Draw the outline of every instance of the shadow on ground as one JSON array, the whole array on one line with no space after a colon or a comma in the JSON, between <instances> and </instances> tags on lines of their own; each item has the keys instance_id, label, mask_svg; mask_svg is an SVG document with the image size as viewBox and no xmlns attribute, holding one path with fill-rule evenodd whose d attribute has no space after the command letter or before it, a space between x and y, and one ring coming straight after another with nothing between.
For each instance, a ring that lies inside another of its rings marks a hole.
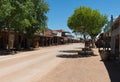
<instances>
[{"instance_id":1,"label":"shadow on ground","mask_svg":"<svg viewBox=\"0 0 120 82\"><path fill-rule=\"evenodd\" d=\"M104 61L105 66L108 72L109 76L111 80L111 82L120 82L120 63L113 61Z\"/></svg>"},{"instance_id":2,"label":"shadow on ground","mask_svg":"<svg viewBox=\"0 0 120 82\"><path fill-rule=\"evenodd\" d=\"M75 49L82 49L84 47L78 47Z\"/></svg>"},{"instance_id":3,"label":"shadow on ground","mask_svg":"<svg viewBox=\"0 0 120 82\"><path fill-rule=\"evenodd\" d=\"M20 52L21 52L34 51L38 49L22 49L20 50L0 50L0 56L13 55L14 55Z\"/></svg>"},{"instance_id":4,"label":"shadow on ground","mask_svg":"<svg viewBox=\"0 0 120 82\"><path fill-rule=\"evenodd\" d=\"M0 56L11 55L15 54L15 52L7 50L0 50Z\"/></svg>"},{"instance_id":5,"label":"shadow on ground","mask_svg":"<svg viewBox=\"0 0 120 82\"><path fill-rule=\"evenodd\" d=\"M82 50L60 50L59 52L71 53L77 53Z\"/></svg>"},{"instance_id":6,"label":"shadow on ground","mask_svg":"<svg viewBox=\"0 0 120 82\"><path fill-rule=\"evenodd\" d=\"M97 56L96 54L93 54L95 53L91 50L92 51L85 51L87 52L80 50L64 50L62 51L63 50L59 51L64 53L56 56L56 57L65 58L82 58L86 57ZM65 55L65 53L66 53L66 54Z\"/></svg>"},{"instance_id":7,"label":"shadow on ground","mask_svg":"<svg viewBox=\"0 0 120 82\"><path fill-rule=\"evenodd\" d=\"M114 58L110 59L111 54L110 51L108 51L100 50L99 52L101 57L101 61L105 63L104 64L108 72L110 80L112 80L109 82L120 82L120 61L116 60L112 59Z\"/></svg>"},{"instance_id":8,"label":"shadow on ground","mask_svg":"<svg viewBox=\"0 0 120 82\"><path fill-rule=\"evenodd\" d=\"M65 58L81 58L86 57L90 57L90 55L84 55L72 54L68 55L70 54L59 54L61 55L57 55L56 57Z\"/></svg>"}]
</instances>

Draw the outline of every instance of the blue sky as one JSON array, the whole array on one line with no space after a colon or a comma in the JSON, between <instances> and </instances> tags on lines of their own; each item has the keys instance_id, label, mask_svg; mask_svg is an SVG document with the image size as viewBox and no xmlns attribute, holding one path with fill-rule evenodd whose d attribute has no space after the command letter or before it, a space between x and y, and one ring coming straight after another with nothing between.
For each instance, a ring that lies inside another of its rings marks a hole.
<instances>
[{"instance_id":1,"label":"blue sky","mask_svg":"<svg viewBox=\"0 0 120 82\"><path fill-rule=\"evenodd\" d=\"M110 17L112 14L115 18L116 17L120 14L120 0L46 0L46 1L49 5L50 9L48 13L47 12L48 20L48 26L49 28L54 30L55 29L62 29L67 31L71 31L70 30L67 25L67 23L68 17L72 15L75 9L76 8L82 6L91 7L93 9L98 9L102 14L106 14Z\"/></svg>"}]
</instances>

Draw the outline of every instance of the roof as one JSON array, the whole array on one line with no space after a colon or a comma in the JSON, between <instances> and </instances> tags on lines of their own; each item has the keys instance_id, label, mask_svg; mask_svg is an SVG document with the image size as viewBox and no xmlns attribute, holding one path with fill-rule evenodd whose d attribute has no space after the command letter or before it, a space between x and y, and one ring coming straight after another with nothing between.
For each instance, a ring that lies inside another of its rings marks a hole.
<instances>
[{"instance_id":1,"label":"roof","mask_svg":"<svg viewBox=\"0 0 120 82\"><path fill-rule=\"evenodd\" d=\"M61 29L59 30L55 30L53 31L62 32L69 33L69 32Z\"/></svg>"},{"instance_id":2,"label":"roof","mask_svg":"<svg viewBox=\"0 0 120 82\"><path fill-rule=\"evenodd\" d=\"M49 29L43 33L45 34L43 35L47 36L51 36L52 35L52 31L53 30Z\"/></svg>"},{"instance_id":3,"label":"roof","mask_svg":"<svg viewBox=\"0 0 120 82\"><path fill-rule=\"evenodd\" d=\"M116 28L117 24L118 26L120 22L120 14L118 18L116 18L116 19L112 24L111 28L113 29Z\"/></svg>"}]
</instances>

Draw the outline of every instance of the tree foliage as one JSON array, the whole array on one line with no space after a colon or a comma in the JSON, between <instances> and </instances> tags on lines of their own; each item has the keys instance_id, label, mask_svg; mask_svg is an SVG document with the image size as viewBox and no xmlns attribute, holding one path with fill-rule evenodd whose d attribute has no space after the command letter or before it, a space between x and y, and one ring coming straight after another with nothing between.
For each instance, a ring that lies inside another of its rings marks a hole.
<instances>
[{"instance_id":1,"label":"tree foliage","mask_svg":"<svg viewBox=\"0 0 120 82\"><path fill-rule=\"evenodd\" d=\"M26 33L28 33L32 34L36 32L38 30L44 27L46 27L46 22L47 18L46 13L48 12L49 8L48 4L44 1L46 0L1 0L0 3L0 27L3 28L3 27L13 29L17 31L24 32L22 31L26 31Z\"/></svg>"},{"instance_id":2,"label":"tree foliage","mask_svg":"<svg viewBox=\"0 0 120 82\"><path fill-rule=\"evenodd\" d=\"M10 30L14 30L15 32L19 32L19 34L24 33L25 33L26 36L23 36L30 40L36 32L41 32L40 30L45 28L46 30L47 26L47 23L46 25L47 19L46 13L48 12L49 8L49 7L45 0L0 0L0 31L4 29L5 27L8 31L8 36ZM8 44L9 46L9 43Z\"/></svg>"},{"instance_id":3,"label":"tree foliage","mask_svg":"<svg viewBox=\"0 0 120 82\"><path fill-rule=\"evenodd\" d=\"M75 9L75 10L73 14L74 15L71 15L68 19L68 23L67 23L69 28L75 31L76 32L78 32L85 35L90 35L92 39L94 37L100 33L101 31L101 29L107 21L107 15L102 15L98 10L94 10L88 7L82 6L80 7Z\"/></svg>"}]
</instances>

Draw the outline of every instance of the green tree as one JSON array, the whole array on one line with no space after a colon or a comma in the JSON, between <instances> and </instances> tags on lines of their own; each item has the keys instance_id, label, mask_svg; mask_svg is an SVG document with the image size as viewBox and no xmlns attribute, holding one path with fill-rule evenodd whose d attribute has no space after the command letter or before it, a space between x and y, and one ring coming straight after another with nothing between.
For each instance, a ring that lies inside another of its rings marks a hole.
<instances>
[{"instance_id":1,"label":"green tree","mask_svg":"<svg viewBox=\"0 0 120 82\"><path fill-rule=\"evenodd\" d=\"M96 36L101 32L101 28L105 25L106 22L107 24L107 15L102 15L98 10L94 10L88 7L82 6L80 7L75 9L74 14L73 12L73 16L72 14L68 19L68 22L67 23L69 28L84 35L84 39L86 40L86 36L89 36L87 35L91 36L92 39L96 38L94 37Z\"/></svg>"},{"instance_id":2,"label":"green tree","mask_svg":"<svg viewBox=\"0 0 120 82\"><path fill-rule=\"evenodd\" d=\"M10 27L9 21L10 20L6 19L12 15L11 13L14 9L14 6L13 8L10 2L11 1L5 0L0 0L0 27L1 29L5 27L7 28Z\"/></svg>"},{"instance_id":3,"label":"green tree","mask_svg":"<svg viewBox=\"0 0 120 82\"><path fill-rule=\"evenodd\" d=\"M1 29L6 28L7 28L9 32L12 28L13 31L13 29L18 32L22 34L23 33L25 32L26 34L26 38L31 39L32 39L32 38L34 34L35 33L42 28L43 28L47 27L46 20L47 22L47 18L46 13L48 12L49 8L48 4L44 1L46 0L1 0L0 3L0 25ZM9 33L8 34L9 36Z\"/></svg>"},{"instance_id":4,"label":"green tree","mask_svg":"<svg viewBox=\"0 0 120 82\"><path fill-rule=\"evenodd\" d=\"M1 30L5 30L6 27L8 29L8 36L9 36L9 29L10 29L10 18L9 18L12 14L11 13L14 10L14 7L13 8L9 0L2 0L0 1L0 32ZM4 46L5 49L8 46L9 49L9 41L4 41L4 43L5 45ZM8 38L9 38L9 37Z\"/></svg>"},{"instance_id":5,"label":"green tree","mask_svg":"<svg viewBox=\"0 0 120 82\"><path fill-rule=\"evenodd\" d=\"M27 27L25 31L26 31L26 36L28 37L28 41L29 41L31 42L31 39L35 33L42 32L40 30L46 29L47 27L47 18L46 13L48 12L49 8L48 4L44 1L46 0L31 0L34 5L33 8L35 11L33 12L35 12L33 16L34 18L37 22L33 23L32 26L31 25L28 29ZM29 43L30 46L30 43L28 42Z\"/></svg>"},{"instance_id":6,"label":"green tree","mask_svg":"<svg viewBox=\"0 0 120 82\"><path fill-rule=\"evenodd\" d=\"M26 30L24 29L31 27L33 23L37 22L38 21L34 19L33 15L35 10L33 9L34 5L31 0L4 0L0 2L2 4L0 8L2 9L0 9L1 11L4 10L2 11L0 17L1 15L1 19L0 23L1 21L1 26L5 27L6 29L7 27L8 33L8 39L9 37L10 30L14 30L20 32L18 33L22 33ZM9 50L9 46L10 44L8 40L8 42L8 48ZM21 45L21 40L20 42L19 40L20 44L19 42L17 45ZM2 15L2 12L3 14L6 13L6 15Z\"/></svg>"}]
</instances>

